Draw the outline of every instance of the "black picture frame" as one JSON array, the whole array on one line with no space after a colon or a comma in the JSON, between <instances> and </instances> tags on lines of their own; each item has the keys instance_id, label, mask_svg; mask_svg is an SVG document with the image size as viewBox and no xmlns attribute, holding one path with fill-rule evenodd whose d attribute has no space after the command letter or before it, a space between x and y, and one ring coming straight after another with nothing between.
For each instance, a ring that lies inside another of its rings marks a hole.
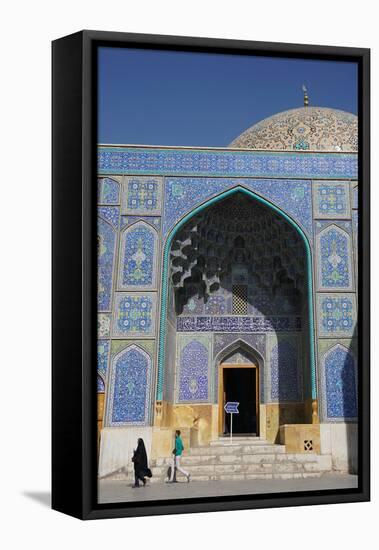
<instances>
[{"instance_id":1,"label":"black picture frame","mask_svg":"<svg viewBox=\"0 0 379 550\"><path fill-rule=\"evenodd\" d=\"M52 405L52 508L81 519L89 519L168 514L368 501L370 497L370 193L370 49L258 42L232 40L106 32L86 30L54 41L52 45L53 144L52 148L53 212L53 254ZM110 46L206 52L233 53L241 55L268 55L325 60L350 60L359 64L359 209L362 214L359 218L359 317L358 330L360 375L359 390L359 485L357 489L347 489L228 497L97 505L96 493L97 457L96 415L96 370L92 367L96 361L96 218L96 135L97 107L96 84L97 73L96 50L100 46Z\"/></svg>"}]
</instances>

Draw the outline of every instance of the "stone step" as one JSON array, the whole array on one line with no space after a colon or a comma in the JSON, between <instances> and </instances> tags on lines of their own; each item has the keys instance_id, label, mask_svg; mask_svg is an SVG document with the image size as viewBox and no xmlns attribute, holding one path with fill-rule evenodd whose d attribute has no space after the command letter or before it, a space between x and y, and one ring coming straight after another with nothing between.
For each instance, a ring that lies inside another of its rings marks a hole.
<instances>
[{"instance_id":1,"label":"stone step","mask_svg":"<svg viewBox=\"0 0 379 550\"><path fill-rule=\"evenodd\" d=\"M212 455L182 456L181 463L184 468L190 472L192 481L212 480L263 479L292 479L304 477L320 477L324 473L332 470L332 462L331 455L301 454L281 454L272 453L266 454ZM153 483L166 481L168 467L172 465L172 458L161 458L149 461L153 476L149 482ZM109 479L122 480L128 482L134 482L134 470L131 464L125 470L114 473ZM178 479L186 480L179 471L177 475Z\"/></svg>"},{"instance_id":2,"label":"stone step","mask_svg":"<svg viewBox=\"0 0 379 550\"><path fill-rule=\"evenodd\" d=\"M258 437L234 436L231 439L228 435L224 437L219 437L218 439L210 441L209 444L211 446L217 446L230 444L230 442L243 445L270 445L270 443L266 440Z\"/></svg>"},{"instance_id":3,"label":"stone step","mask_svg":"<svg viewBox=\"0 0 379 550\"><path fill-rule=\"evenodd\" d=\"M181 461L181 465L190 467L193 465L203 464L201 465L216 464L221 464L230 465L246 463L253 463L257 464L264 463L279 463L319 463L318 455L312 454L279 454L273 453L265 454L261 453L255 454L244 454L211 455L192 455L182 456ZM172 465L172 458L161 458L150 461L152 466L164 466L168 467Z\"/></svg>"},{"instance_id":4,"label":"stone step","mask_svg":"<svg viewBox=\"0 0 379 550\"><path fill-rule=\"evenodd\" d=\"M263 444L259 445L255 444L239 444L235 443L231 444L230 443L223 445L218 445L199 447L191 447L188 452L188 455L199 455L206 454L204 455L236 454L240 453L245 454L249 453L260 454L265 454L274 453L278 454L286 452L285 445L273 444Z\"/></svg>"},{"instance_id":5,"label":"stone step","mask_svg":"<svg viewBox=\"0 0 379 550\"><path fill-rule=\"evenodd\" d=\"M249 473L285 473L308 472L317 472L323 470L317 462L309 463L311 462L284 462L282 463L262 463L256 464L252 463L232 464L197 464L186 468L191 475L233 474L238 473L244 474ZM167 466L163 466L156 466L152 468L153 476L167 476Z\"/></svg>"},{"instance_id":6,"label":"stone step","mask_svg":"<svg viewBox=\"0 0 379 550\"><path fill-rule=\"evenodd\" d=\"M190 482L211 481L223 481L232 480L236 481L241 480L287 479L294 479L317 478L322 476L324 472L298 472L290 473L235 473L213 474L199 474L201 473L191 474ZM148 482L148 484L165 483L167 480L155 475ZM178 482L182 483L186 483L186 477L179 475L177 477Z\"/></svg>"}]
</instances>

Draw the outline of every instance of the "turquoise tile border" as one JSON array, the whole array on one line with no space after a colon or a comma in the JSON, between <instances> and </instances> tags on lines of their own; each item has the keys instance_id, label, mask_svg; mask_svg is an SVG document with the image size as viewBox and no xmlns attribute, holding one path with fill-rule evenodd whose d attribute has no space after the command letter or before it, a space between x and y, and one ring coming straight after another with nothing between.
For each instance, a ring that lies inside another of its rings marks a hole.
<instances>
[{"instance_id":1,"label":"turquoise tile border","mask_svg":"<svg viewBox=\"0 0 379 550\"><path fill-rule=\"evenodd\" d=\"M358 155L354 153L273 152L230 150L190 149L99 146L98 151L98 175L122 174L127 175L177 175L247 177L271 177L329 179L340 178L352 179L357 177L358 169Z\"/></svg>"}]
</instances>

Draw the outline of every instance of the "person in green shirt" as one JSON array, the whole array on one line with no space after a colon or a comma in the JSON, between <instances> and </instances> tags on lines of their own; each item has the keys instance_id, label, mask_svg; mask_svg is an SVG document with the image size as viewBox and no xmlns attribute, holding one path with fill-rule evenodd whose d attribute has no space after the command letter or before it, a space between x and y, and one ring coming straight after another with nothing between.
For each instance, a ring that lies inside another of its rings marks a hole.
<instances>
[{"instance_id":1,"label":"person in green shirt","mask_svg":"<svg viewBox=\"0 0 379 550\"><path fill-rule=\"evenodd\" d=\"M179 471L187 478L187 482L191 481L190 480L190 474L183 469L180 465L180 459L182 455L184 448L183 442L181 438L181 434L180 430L176 430L175 435L175 447L173 451L173 464L171 470L171 476L169 481L171 484L174 480L175 470Z\"/></svg>"}]
</instances>

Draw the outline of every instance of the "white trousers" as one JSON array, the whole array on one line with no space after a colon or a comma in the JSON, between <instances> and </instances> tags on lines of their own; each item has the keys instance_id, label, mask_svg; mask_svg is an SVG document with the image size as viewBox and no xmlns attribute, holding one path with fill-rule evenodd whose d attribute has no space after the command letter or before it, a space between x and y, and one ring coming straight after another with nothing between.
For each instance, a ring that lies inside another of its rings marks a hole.
<instances>
[{"instance_id":1,"label":"white trousers","mask_svg":"<svg viewBox=\"0 0 379 550\"><path fill-rule=\"evenodd\" d=\"M188 478L189 474L189 473L184 470L180 465L180 456L174 456L173 461L170 480L171 482L174 478L175 468L185 476Z\"/></svg>"}]
</instances>

